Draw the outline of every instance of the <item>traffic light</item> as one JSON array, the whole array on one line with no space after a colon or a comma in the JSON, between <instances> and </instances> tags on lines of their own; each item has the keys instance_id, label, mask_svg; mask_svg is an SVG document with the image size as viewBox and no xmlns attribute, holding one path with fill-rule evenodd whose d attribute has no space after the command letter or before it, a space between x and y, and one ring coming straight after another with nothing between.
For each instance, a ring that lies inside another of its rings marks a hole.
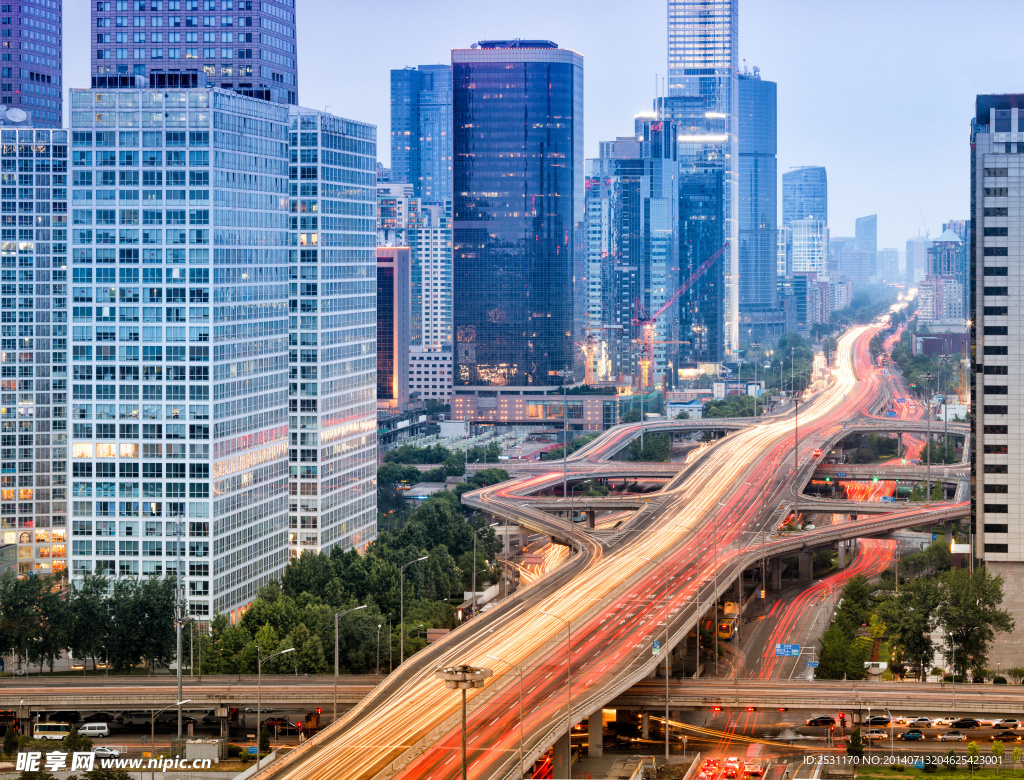
<instances>
[{"instance_id":1,"label":"traffic light","mask_svg":"<svg viewBox=\"0 0 1024 780\"><path fill-rule=\"evenodd\" d=\"M322 710L319 706L316 711L318 715L321 714L322 714Z\"/></svg>"},{"instance_id":2,"label":"traffic light","mask_svg":"<svg viewBox=\"0 0 1024 780\"><path fill-rule=\"evenodd\" d=\"M721 712L722 708L721 707L716 705L712 707L713 712L717 713Z\"/></svg>"},{"instance_id":3,"label":"traffic light","mask_svg":"<svg viewBox=\"0 0 1024 780\"><path fill-rule=\"evenodd\" d=\"M748 706L746 709L747 712L755 712L756 710L756 708L752 706Z\"/></svg>"},{"instance_id":4,"label":"traffic light","mask_svg":"<svg viewBox=\"0 0 1024 780\"><path fill-rule=\"evenodd\" d=\"M788 710L788 708L786 707L780 707L777 709L781 712L784 712Z\"/></svg>"}]
</instances>

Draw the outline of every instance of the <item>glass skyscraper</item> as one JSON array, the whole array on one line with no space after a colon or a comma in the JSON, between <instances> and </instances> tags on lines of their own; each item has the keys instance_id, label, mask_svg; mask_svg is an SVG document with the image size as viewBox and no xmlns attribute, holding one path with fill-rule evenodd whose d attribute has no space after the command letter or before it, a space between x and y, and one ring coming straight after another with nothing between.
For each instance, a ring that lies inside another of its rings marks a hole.
<instances>
[{"instance_id":1,"label":"glass skyscraper","mask_svg":"<svg viewBox=\"0 0 1024 780\"><path fill-rule=\"evenodd\" d=\"M0 103L6 107L31 111L33 126L59 128L62 124L62 2L55 0L21 0L0 6L0 36L3 52L0 64Z\"/></svg>"},{"instance_id":2,"label":"glass skyscraper","mask_svg":"<svg viewBox=\"0 0 1024 780\"><path fill-rule=\"evenodd\" d=\"M810 216L827 224L828 220L827 195L827 177L825 168L818 166L805 166L790 170L783 174L782 224L786 226Z\"/></svg>"},{"instance_id":3,"label":"glass skyscraper","mask_svg":"<svg viewBox=\"0 0 1024 780\"><path fill-rule=\"evenodd\" d=\"M575 347L583 324L583 289L574 282L582 276L582 252L577 249L577 232L582 226L584 214L583 121L583 58L575 52L560 49L550 41L482 41L477 48L453 50L453 281L456 390L461 386L558 386L562 381L560 371L582 368L582 355Z\"/></svg>"},{"instance_id":4,"label":"glass skyscraper","mask_svg":"<svg viewBox=\"0 0 1024 780\"><path fill-rule=\"evenodd\" d=\"M451 197L452 137L452 69L451 65L422 65L417 67L391 71L391 183L407 182L413 184L413 194L427 204L440 204Z\"/></svg>"},{"instance_id":5,"label":"glass skyscraper","mask_svg":"<svg viewBox=\"0 0 1024 780\"><path fill-rule=\"evenodd\" d=\"M679 239L681 271L680 278L685 281L712 255L721 248L725 240L721 205L724 176L723 170L708 170L695 173L685 173L680 175ZM710 362L719 363L725 359L726 347L724 328L724 294L726 255L722 255L679 300L679 341L687 342L680 346L679 360L686 363Z\"/></svg>"},{"instance_id":6,"label":"glass skyscraper","mask_svg":"<svg viewBox=\"0 0 1024 780\"><path fill-rule=\"evenodd\" d=\"M705 160L715 160L723 173L723 206L725 237L731 244L725 255L722 311L724 319L723 333L727 355L736 349L739 341L739 179L737 127L739 111L738 66L738 0L668 0L668 99L684 96L703 99L700 112L707 120L691 132L675 113L666 115L680 123L680 161L683 165L691 152Z\"/></svg>"},{"instance_id":7,"label":"glass skyscraper","mask_svg":"<svg viewBox=\"0 0 1024 780\"><path fill-rule=\"evenodd\" d=\"M194 88L217 87L265 100L295 105L298 101L295 0L108 0L91 0L91 26L92 87L99 88Z\"/></svg>"},{"instance_id":8,"label":"glass skyscraper","mask_svg":"<svg viewBox=\"0 0 1024 780\"><path fill-rule=\"evenodd\" d=\"M767 312L777 309L776 269L777 241L777 118L776 83L762 80L756 67L752 73L741 73L739 79L739 303L741 313Z\"/></svg>"}]
</instances>

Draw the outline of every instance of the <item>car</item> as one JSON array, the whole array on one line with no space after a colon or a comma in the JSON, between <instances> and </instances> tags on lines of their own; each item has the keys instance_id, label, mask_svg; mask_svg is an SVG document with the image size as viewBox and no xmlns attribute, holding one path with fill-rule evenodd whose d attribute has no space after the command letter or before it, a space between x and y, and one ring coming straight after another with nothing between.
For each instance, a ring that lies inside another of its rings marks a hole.
<instances>
[{"instance_id":1,"label":"car","mask_svg":"<svg viewBox=\"0 0 1024 780\"><path fill-rule=\"evenodd\" d=\"M156 716L156 723L161 724L177 724L178 718L176 710L168 710ZM197 719L192 716L182 713L182 722L184 725L197 723Z\"/></svg>"},{"instance_id":2,"label":"car","mask_svg":"<svg viewBox=\"0 0 1024 780\"><path fill-rule=\"evenodd\" d=\"M96 746L92 751L95 756L102 758L117 758L121 756L120 752L116 749L104 746Z\"/></svg>"},{"instance_id":3,"label":"car","mask_svg":"<svg viewBox=\"0 0 1024 780\"><path fill-rule=\"evenodd\" d=\"M889 726L892 721L889 716L883 715L876 715L868 718L864 721L864 725L871 726Z\"/></svg>"},{"instance_id":4,"label":"car","mask_svg":"<svg viewBox=\"0 0 1024 780\"><path fill-rule=\"evenodd\" d=\"M907 726L915 726L921 728L926 728L931 727L932 721L930 718L925 717L914 717L908 718L903 721Z\"/></svg>"},{"instance_id":5,"label":"car","mask_svg":"<svg viewBox=\"0 0 1024 780\"><path fill-rule=\"evenodd\" d=\"M290 726L290 724L284 717L272 717L264 720L262 724L270 728Z\"/></svg>"},{"instance_id":6,"label":"car","mask_svg":"<svg viewBox=\"0 0 1024 780\"><path fill-rule=\"evenodd\" d=\"M63 722L74 723L81 720L81 713L78 711L57 711L51 713L47 716L47 720L53 722Z\"/></svg>"},{"instance_id":7,"label":"car","mask_svg":"<svg viewBox=\"0 0 1024 780\"><path fill-rule=\"evenodd\" d=\"M944 716L933 719L933 726L937 727L944 726L950 726L954 720L958 719L953 716Z\"/></svg>"},{"instance_id":8,"label":"car","mask_svg":"<svg viewBox=\"0 0 1024 780\"><path fill-rule=\"evenodd\" d=\"M889 737L889 733L883 730L875 728L877 729L869 729L863 733L862 738L866 740L885 739Z\"/></svg>"},{"instance_id":9,"label":"car","mask_svg":"<svg viewBox=\"0 0 1024 780\"><path fill-rule=\"evenodd\" d=\"M1017 742L1024 741L1024 736L1020 733L1010 730L1008 730L993 734L990 738L991 741L1012 742Z\"/></svg>"},{"instance_id":10,"label":"car","mask_svg":"<svg viewBox=\"0 0 1024 780\"><path fill-rule=\"evenodd\" d=\"M259 711L262 713L269 713L273 712L273 707L264 707ZM248 707L243 711L246 713L254 713L258 710L254 707Z\"/></svg>"},{"instance_id":11,"label":"car","mask_svg":"<svg viewBox=\"0 0 1024 780\"><path fill-rule=\"evenodd\" d=\"M950 726L956 729L969 729L981 727L980 721L974 718L965 717L963 718L959 718L953 721Z\"/></svg>"},{"instance_id":12,"label":"car","mask_svg":"<svg viewBox=\"0 0 1024 780\"><path fill-rule=\"evenodd\" d=\"M966 736L962 731L950 730L941 734L936 738L940 741L952 741L961 742L966 740Z\"/></svg>"},{"instance_id":13,"label":"car","mask_svg":"<svg viewBox=\"0 0 1024 780\"><path fill-rule=\"evenodd\" d=\"M826 715L812 717L805 721L805 725L810 726L831 726L836 724L836 720L834 717Z\"/></svg>"},{"instance_id":14,"label":"car","mask_svg":"<svg viewBox=\"0 0 1024 780\"><path fill-rule=\"evenodd\" d=\"M764 769L763 765L757 764L749 764L744 767L744 775L747 777L764 777Z\"/></svg>"},{"instance_id":15,"label":"car","mask_svg":"<svg viewBox=\"0 0 1024 780\"><path fill-rule=\"evenodd\" d=\"M923 740L925 737L923 733L920 729L910 729L898 735L898 739L905 741Z\"/></svg>"},{"instance_id":16,"label":"car","mask_svg":"<svg viewBox=\"0 0 1024 780\"><path fill-rule=\"evenodd\" d=\"M89 716L88 720L91 722L112 722L118 720L119 714L103 711L96 712Z\"/></svg>"},{"instance_id":17,"label":"car","mask_svg":"<svg viewBox=\"0 0 1024 780\"><path fill-rule=\"evenodd\" d=\"M997 729L1010 729L1019 727L1021 722L1016 719L1012 718L1008 718L1004 719L998 719L993 723L993 727Z\"/></svg>"}]
</instances>

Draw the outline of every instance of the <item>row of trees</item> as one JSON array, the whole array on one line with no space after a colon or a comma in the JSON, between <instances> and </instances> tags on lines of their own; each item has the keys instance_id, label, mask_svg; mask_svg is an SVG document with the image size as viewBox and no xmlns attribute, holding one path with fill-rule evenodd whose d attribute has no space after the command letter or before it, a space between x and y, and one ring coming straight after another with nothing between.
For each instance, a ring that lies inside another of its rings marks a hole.
<instances>
[{"instance_id":1,"label":"row of trees","mask_svg":"<svg viewBox=\"0 0 1024 780\"><path fill-rule=\"evenodd\" d=\"M958 388L958 360L949 360L944 363L923 353L914 354L913 343L916 332L913 323L904 330L899 342L892 349L891 358L899 367L908 385L921 396L925 395L930 387L940 394L956 393ZM936 377L930 381L925 378L926 373Z\"/></svg>"},{"instance_id":2,"label":"row of trees","mask_svg":"<svg viewBox=\"0 0 1024 780\"><path fill-rule=\"evenodd\" d=\"M53 669L54 663L66 652L76 659L108 660L113 669L125 670L145 660L153 665L166 665L173 655L175 647L175 582L172 578L126 579L111 582L100 576L88 575L79 589L67 589L65 581L56 577L37 577L20 579L7 575L0 579L0 654L16 656L19 669L25 661Z\"/></svg>"},{"instance_id":3,"label":"row of trees","mask_svg":"<svg viewBox=\"0 0 1024 780\"><path fill-rule=\"evenodd\" d=\"M821 640L820 664L815 675L823 679L863 679L866 673L863 663L877 654L881 641L888 641L891 653L889 667L894 675L903 676L910 669L916 669L920 679L924 679L930 661L938 651L944 656L947 670L962 679L971 671L975 679L983 679L991 674L986 668L989 650L997 632L1011 631L1015 623L1009 613L1000 607L1003 596L1003 580L980 566L973 571L949 569L950 556L945 543L940 541L916 556L909 556L902 564L901 576L910 568L920 575L904 582L902 576L898 592L885 588L879 592L862 576L852 577L843 589L841 604ZM943 643L937 647L931 637L937 628L942 630Z\"/></svg>"}]
</instances>

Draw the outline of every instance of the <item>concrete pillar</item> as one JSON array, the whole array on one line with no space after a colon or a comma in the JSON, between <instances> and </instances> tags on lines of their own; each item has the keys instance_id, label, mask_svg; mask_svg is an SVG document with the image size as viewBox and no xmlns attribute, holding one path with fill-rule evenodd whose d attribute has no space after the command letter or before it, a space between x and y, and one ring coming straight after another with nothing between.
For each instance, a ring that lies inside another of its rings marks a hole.
<instances>
[{"instance_id":1,"label":"concrete pillar","mask_svg":"<svg viewBox=\"0 0 1024 780\"><path fill-rule=\"evenodd\" d=\"M641 717L641 726L642 738L646 740L650 738L650 714L644 710Z\"/></svg>"},{"instance_id":2,"label":"concrete pillar","mask_svg":"<svg viewBox=\"0 0 1024 780\"><path fill-rule=\"evenodd\" d=\"M782 564L781 559L774 559L771 563L771 575L769 587L774 591L780 591L782 588Z\"/></svg>"},{"instance_id":3,"label":"concrete pillar","mask_svg":"<svg viewBox=\"0 0 1024 780\"><path fill-rule=\"evenodd\" d=\"M599 757L603 756L603 734L602 711L599 709L588 718L588 753L590 757Z\"/></svg>"},{"instance_id":4,"label":"concrete pillar","mask_svg":"<svg viewBox=\"0 0 1024 780\"><path fill-rule=\"evenodd\" d=\"M553 757L553 778L567 778L569 774L570 763L571 759L569 734L566 734L558 738L554 746Z\"/></svg>"},{"instance_id":5,"label":"concrete pillar","mask_svg":"<svg viewBox=\"0 0 1024 780\"><path fill-rule=\"evenodd\" d=\"M808 552L799 553L799 567L798 576L800 581L810 581L813 577L813 562L812 553Z\"/></svg>"},{"instance_id":6,"label":"concrete pillar","mask_svg":"<svg viewBox=\"0 0 1024 780\"><path fill-rule=\"evenodd\" d=\"M596 514L596 510L592 509L588 509L586 512L587 520L587 526L590 530L595 528Z\"/></svg>"},{"instance_id":7,"label":"concrete pillar","mask_svg":"<svg viewBox=\"0 0 1024 780\"><path fill-rule=\"evenodd\" d=\"M904 450L903 449L903 434L901 431L898 435L898 447L897 452L898 456L902 458Z\"/></svg>"},{"instance_id":8,"label":"concrete pillar","mask_svg":"<svg viewBox=\"0 0 1024 780\"><path fill-rule=\"evenodd\" d=\"M220 736L222 738L229 738L229 725L228 718L224 717L225 718L219 718Z\"/></svg>"},{"instance_id":9,"label":"concrete pillar","mask_svg":"<svg viewBox=\"0 0 1024 780\"><path fill-rule=\"evenodd\" d=\"M845 540L842 540L837 543L838 551L838 560L839 568L842 569L846 568L846 544Z\"/></svg>"},{"instance_id":10,"label":"concrete pillar","mask_svg":"<svg viewBox=\"0 0 1024 780\"><path fill-rule=\"evenodd\" d=\"M953 536L953 521L946 521L944 530L945 542L947 546L952 542Z\"/></svg>"}]
</instances>

